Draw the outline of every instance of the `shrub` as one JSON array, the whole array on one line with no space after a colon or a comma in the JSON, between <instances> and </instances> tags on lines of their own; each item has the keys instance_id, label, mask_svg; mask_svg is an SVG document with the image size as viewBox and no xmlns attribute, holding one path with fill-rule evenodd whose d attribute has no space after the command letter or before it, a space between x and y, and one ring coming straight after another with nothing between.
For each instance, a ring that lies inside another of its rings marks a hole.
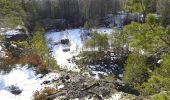
<instances>
[{"instance_id":1,"label":"shrub","mask_svg":"<svg viewBox=\"0 0 170 100\"><path fill-rule=\"evenodd\" d=\"M154 96L153 100L170 100L170 97L165 94L161 94Z\"/></svg>"},{"instance_id":2,"label":"shrub","mask_svg":"<svg viewBox=\"0 0 170 100\"><path fill-rule=\"evenodd\" d=\"M46 87L42 90L38 91L35 92L33 96L34 100L50 100L47 96L54 94L57 92L55 88Z\"/></svg>"},{"instance_id":3,"label":"shrub","mask_svg":"<svg viewBox=\"0 0 170 100\"><path fill-rule=\"evenodd\" d=\"M55 58L50 55L49 57L49 64L48 68L52 70L59 70L59 65L58 65L56 60L55 59ZM46 64L47 66L47 61ZM48 60L46 57L47 60L46 61Z\"/></svg>"},{"instance_id":4,"label":"shrub","mask_svg":"<svg viewBox=\"0 0 170 100\"><path fill-rule=\"evenodd\" d=\"M145 62L145 57L144 57L141 55L137 53L134 53L129 55L127 60L126 62L125 69L123 77L123 81L127 84L133 87L135 87L141 84L146 81L148 77L147 66Z\"/></svg>"},{"instance_id":5,"label":"shrub","mask_svg":"<svg viewBox=\"0 0 170 100\"><path fill-rule=\"evenodd\" d=\"M48 73L48 69L47 65L43 64L39 64L41 65L38 65L37 70L36 69L37 73L46 74Z\"/></svg>"}]
</instances>

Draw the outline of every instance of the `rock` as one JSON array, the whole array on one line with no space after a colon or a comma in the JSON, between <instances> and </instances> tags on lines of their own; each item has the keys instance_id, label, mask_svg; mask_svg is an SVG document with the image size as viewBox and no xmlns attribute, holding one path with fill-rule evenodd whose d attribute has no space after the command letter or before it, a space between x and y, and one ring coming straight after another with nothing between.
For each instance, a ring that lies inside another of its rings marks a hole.
<instances>
[{"instance_id":1,"label":"rock","mask_svg":"<svg viewBox=\"0 0 170 100\"><path fill-rule=\"evenodd\" d=\"M45 81L41 84L48 84L52 81Z\"/></svg>"},{"instance_id":2,"label":"rock","mask_svg":"<svg viewBox=\"0 0 170 100\"><path fill-rule=\"evenodd\" d=\"M29 38L31 37L26 34L17 34L15 35L7 35L5 38L5 39L7 42L14 41L25 41L31 39Z\"/></svg>"},{"instance_id":3,"label":"rock","mask_svg":"<svg viewBox=\"0 0 170 100\"><path fill-rule=\"evenodd\" d=\"M93 78L89 77L85 75L81 75L76 73L68 72L63 72L59 78L58 77L58 81L55 81L52 83L49 84L55 84L56 93L49 95L47 95L47 98L50 100L56 99L57 100L84 100L88 99L95 100L150 100L148 99L140 99L143 97L137 96L123 92L120 92L121 89L124 89L122 83L115 81L109 82L111 81L103 80L97 80ZM128 91L128 88L124 88L127 89ZM62 82L63 80L64 82L64 83Z\"/></svg>"},{"instance_id":4,"label":"rock","mask_svg":"<svg viewBox=\"0 0 170 100\"><path fill-rule=\"evenodd\" d=\"M65 48L64 47L63 52L69 52L70 50L70 48Z\"/></svg>"},{"instance_id":5,"label":"rock","mask_svg":"<svg viewBox=\"0 0 170 100\"><path fill-rule=\"evenodd\" d=\"M65 78L66 80L70 79L69 75L66 75Z\"/></svg>"},{"instance_id":6,"label":"rock","mask_svg":"<svg viewBox=\"0 0 170 100\"><path fill-rule=\"evenodd\" d=\"M22 93L22 91L19 87L12 85L8 87L7 87L10 92L15 95L18 95Z\"/></svg>"},{"instance_id":7,"label":"rock","mask_svg":"<svg viewBox=\"0 0 170 100\"><path fill-rule=\"evenodd\" d=\"M62 39L61 42L61 44L66 45L70 43L69 39Z\"/></svg>"},{"instance_id":8,"label":"rock","mask_svg":"<svg viewBox=\"0 0 170 100\"><path fill-rule=\"evenodd\" d=\"M67 24L65 19L45 19L43 22L45 30L48 31L58 31L62 30L66 28Z\"/></svg>"},{"instance_id":9,"label":"rock","mask_svg":"<svg viewBox=\"0 0 170 100\"><path fill-rule=\"evenodd\" d=\"M60 83L55 87L58 87L63 86L61 87L63 88L58 90L60 91L55 94L51 96L48 97L53 97L53 99L55 95L56 97L54 98L59 99L61 93L62 95L62 97L67 100L79 98L79 99L88 98L90 97L97 98L97 100L103 100L103 97L105 97L109 95L110 95L116 91L115 88L114 84L112 83L107 82L103 81L99 81L94 79L87 76L82 76L78 74L66 74L64 75L59 78L59 82L56 83ZM64 85L61 85L62 84Z\"/></svg>"}]
</instances>

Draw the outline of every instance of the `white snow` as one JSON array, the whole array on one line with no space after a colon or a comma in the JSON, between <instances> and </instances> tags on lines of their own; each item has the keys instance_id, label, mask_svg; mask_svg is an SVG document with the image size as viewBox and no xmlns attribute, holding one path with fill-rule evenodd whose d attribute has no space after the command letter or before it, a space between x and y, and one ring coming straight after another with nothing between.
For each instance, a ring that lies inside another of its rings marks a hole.
<instances>
[{"instance_id":1,"label":"white snow","mask_svg":"<svg viewBox=\"0 0 170 100\"><path fill-rule=\"evenodd\" d=\"M40 85L46 80L52 79L54 78L58 78L58 75L55 73L51 73L42 78L39 78L40 75L36 75L34 70L31 68L27 68L27 66L25 66L21 68L20 65L17 65L18 67L12 70L10 73L6 74L2 74L2 72L1 71L0 78L0 100L32 100L32 97L33 93L37 90L39 90L45 87L47 85ZM22 91L23 90L21 94L20 95L16 95L16 96L11 93L10 92L7 88L9 86L11 86L12 85L19 87Z\"/></svg>"},{"instance_id":2,"label":"white snow","mask_svg":"<svg viewBox=\"0 0 170 100\"><path fill-rule=\"evenodd\" d=\"M58 32L46 33L46 37L45 35L47 41L48 47L52 49L52 54L57 61L57 62L62 68L70 70L79 71L79 70L75 64L71 62L69 64L68 60L72 58L73 56L78 54L80 50L80 49L83 45L81 40L80 35L81 30L79 29L74 29L72 30L67 30L62 32ZM71 43L70 42L70 46L64 46L60 44L58 45L54 45L54 43L62 41L60 40L63 39L67 39L67 38L69 39ZM70 51L68 52L63 52L64 47L65 48L70 48ZM48 42L51 41L51 43Z\"/></svg>"},{"instance_id":3,"label":"white snow","mask_svg":"<svg viewBox=\"0 0 170 100\"><path fill-rule=\"evenodd\" d=\"M83 44L84 43L81 39L81 35L83 32L84 31L80 28L76 29L72 29L66 30L62 32L47 32L45 36L48 47L51 48L52 52L52 54L57 61L57 62L60 66L61 68L73 71L77 71L78 72L80 71L77 65L73 63L71 59L73 58L71 57L78 55L81 50L82 50ZM113 32L112 29L108 28L101 28L97 29L97 32L105 34L111 34ZM61 41L61 39L65 39L67 38L69 39L71 43L70 42L70 46L64 46L60 44L59 45L55 45L53 44L57 43ZM64 47L65 48L70 48L70 51L66 52L63 52ZM94 29L93 30L94 32ZM69 60L71 61L68 61Z\"/></svg>"},{"instance_id":4,"label":"white snow","mask_svg":"<svg viewBox=\"0 0 170 100\"><path fill-rule=\"evenodd\" d=\"M0 53L2 50L2 46L0 46Z\"/></svg>"},{"instance_id":5,"label":"white snow","mask_svg":"<svg viewBox=\"0 0 170 100\"><path fill-rule=\"evenodd\" d=\"M113 33L113 29L109 28L103 28L105 27L97 29L98 34L99 33L106 34L112 34Z\"/></svg>"},{"instance_id":6,"label":"white snow","mask_svg":"<svg viewBox=\"0 0 170 100\"><path fill-rule=\"evenodd\" d=\"M121 100L122 94L121 96L121 92L120 94L119 92L114 94L111 96L111 98L105 100Z\"/></svg>"},{"instance_id":7,"label":"white snow","mask_svg":"<svg viewBox=\"0 0 170 100\"><path fill-rule=\"evenodd\" d=\"M60 85L56 88L59 90L65 87L63 86L65 85Z\"/></svg>"},{"instance_id":8,"label":"white snow","mask_svg":"<svg viewBox=\"0 0 170 100\"><path fill-rule=\"evenodd\" d=\"M2 48L0 45L0 50L1 52Z\"/></svg>"},{"instance_id":9,"label":"white snow","mask_svg":"<svg viewBox=\"0 0 170 100\"><path fill-rule=\"evenodd\" d=\"M18 30L20 29L22 29L24 28L20 25L16 26L18 27L11 29L13 28L2 28L1 26L0 31L0 35L14 35L22 33Z\"/></svg>"},{"instance_id":10,"label":"white snow","mask_svg":"<svg viewBox=\"0 0 170 100\"><path fill-rule=\"evenodd\" d=\"M161 59L156 62L159 64L161 64L163 61L163 59Z\"/></svg>"},{"instance_id":11,"label":"white snow","mask_svg":"<svg viewBox=\"0 0 170 100\"><path fill-rule=\"evenodd\" d=\"M21 33L17 30L13 29L12 30L2 31L0 31L0 35L15 35Z\"/></svg>"},{"instance_id":12,"label":"white snow","mask_svg":"<svg viewBox=\"0 0 170 100\"><path fill-rule=\"evenodd\" d=\"M0 58L4 58L7 57L5 51L3 49L3 45L0 45Z\"/></svg>"}]
</instances>

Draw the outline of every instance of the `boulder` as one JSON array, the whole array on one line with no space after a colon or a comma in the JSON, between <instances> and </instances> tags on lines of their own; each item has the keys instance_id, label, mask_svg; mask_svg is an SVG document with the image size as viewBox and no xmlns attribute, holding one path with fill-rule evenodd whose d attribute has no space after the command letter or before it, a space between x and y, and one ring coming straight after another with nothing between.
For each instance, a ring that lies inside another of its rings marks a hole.
<instances>
[{"instance_id":1,"label":"boulder","mask_svg":"<svg viewBox=\"0 0 170 100\"><path fill-rule=\"evenodd\" d=\"M67 48L63 49L63 52L69 52L70 50L70 48Z\"/></svg>"},{"instance_id":2,"label":"boulder","mask_svg":"<svg viewBox=\"0 0 170 100\"><path fill-rule=\"evenodd\" d=\"M18 95L22 93L22 90L18 87L14 85L10 85L12 86L7 87L10 92L15 95Z\"/></svg>"},{"instance_id":3,"label":"boulder","mask_svg":"<svg viewBox=\"0 0 170 100\"><path fill-rule=\"evenodd\" d=\"M30 41L32 36L27 34L16 34L14 35L6 35L5 37L5 41L9 42L12 41Z\"/></svg>"},{"instance_id":4,"label":"boulder","mask_svg":"<svg viewBox=\"0 0 170 100\"><path fill-rule=\"evenodd\" d=\"M69 39L62 39L61 42L61 44L65 45L70 43Z\"/></svg>"}]
</instances>

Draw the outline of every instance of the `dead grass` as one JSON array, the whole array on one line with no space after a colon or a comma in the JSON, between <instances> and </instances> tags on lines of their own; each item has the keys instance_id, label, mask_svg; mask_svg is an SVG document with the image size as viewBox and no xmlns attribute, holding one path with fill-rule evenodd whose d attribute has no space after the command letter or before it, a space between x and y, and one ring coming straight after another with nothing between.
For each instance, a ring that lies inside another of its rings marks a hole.
<instances>
[{"instance_id":1,"label":"dead grass","mask_svg":"<svg viewBox=\"0 0 170 100\"><path fill-rule=\"evenodd\" d=\"M53 94L55 94L57 92L55 88L45 87L44 89L40 91L36 91L33 96L34 100L51 100L46 97Z\"/></svg>"},{"instance_id":2,"label":"dead grass","mask_svg":"<svg viewBox=\"0 0 170 100\"><path fill-rule=\"evenodd\" d=\"M25 55L20 57L16 57L9 53L8 52L8 57L1 60L4 62L1 64L0 69L9 69L8 66L18 64L27 64L31 65L36 66L37 72L38 73L44 74L48 72L48 68L46 64L44 64L44 63L40 56L36 54Z\"/></svg>"}]
</instances>

